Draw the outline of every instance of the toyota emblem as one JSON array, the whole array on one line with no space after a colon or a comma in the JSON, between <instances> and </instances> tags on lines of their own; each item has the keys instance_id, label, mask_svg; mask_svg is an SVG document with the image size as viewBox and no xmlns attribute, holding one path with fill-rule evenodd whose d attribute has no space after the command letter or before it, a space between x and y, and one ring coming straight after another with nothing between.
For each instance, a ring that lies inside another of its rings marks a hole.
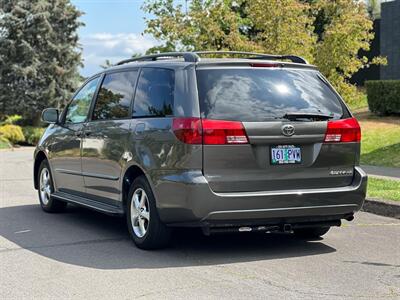
<instances>
[{"instance_id":1,"label":"toyota emblem","mask_svg":"<svg viewBox=\"0 0 400 300\"><path fill-rule=\"evenodd\" d=\"M282 126L282 134L286 136L291 136L295 133L295 129L293 125L286 125Z\"/></svg>"}]
</instances>

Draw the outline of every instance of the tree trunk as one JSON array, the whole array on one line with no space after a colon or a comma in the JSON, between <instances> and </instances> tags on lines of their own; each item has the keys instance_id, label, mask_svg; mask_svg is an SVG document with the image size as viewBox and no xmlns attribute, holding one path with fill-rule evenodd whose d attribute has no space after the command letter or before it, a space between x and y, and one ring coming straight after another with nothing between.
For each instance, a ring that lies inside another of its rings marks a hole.
<instances>
[{"instance_id":1,"label":"tree trunk","mask_svg":"<svg viewBox=\"0 0 400 300\"><path fill-rule=\"evenodd\" d=\"M37 112L32 118L31 120L32 122L32 126L38 127L42 125L41 122L41 112Z\"/></svg>"}]
</instances>

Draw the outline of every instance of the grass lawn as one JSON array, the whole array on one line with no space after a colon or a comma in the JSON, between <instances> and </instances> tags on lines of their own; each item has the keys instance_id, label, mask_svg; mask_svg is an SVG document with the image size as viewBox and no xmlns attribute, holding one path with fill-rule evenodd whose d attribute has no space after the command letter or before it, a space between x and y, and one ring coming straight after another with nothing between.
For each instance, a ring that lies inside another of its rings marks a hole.
<instances>
[{"instance_id":1,"label":"grass lawn","mask_svg":"<svg viewBox=\"0 0 400 300\"><path fill-rule=\"evenodd\" d=\"M375 116L366 111L355 115L359 121L362 131L361 154L361 164L394 167L400 167L400 117L381 117Z\"/></svg>"},{"instance_id":2,"label":"grass lawn","mask_svg":"<svg viewBox=\"0 0 400 300\"><path fill-rule=\"evenodd\" d=\"M0 149L6 149L10 148L10 145L7 143L1 140L0 141Z\"/></svg>"},{"instance_id":3,"label":"grass lawn","mask_svg":"<svg viewBox=\"0 0 400 300\"><path fill-rule=\"evenodd\" d=\"M355 113L360 110L364 110L368 109L368 106L367 95L364 93L361 98L356 101L348 102L346 102L352 112Z\"/></svg>"},{"instance_id":4,"label":"grass lawn","mask_svg":"<svg viewBox=\"0 0 400 300\"><path fill-rule=\"evenodd\" d=\"M400 201L400 181L381 179L369 177L368 180L368 187L367 196L369 197L388 200Z\"/></svg>"}]
</instances>

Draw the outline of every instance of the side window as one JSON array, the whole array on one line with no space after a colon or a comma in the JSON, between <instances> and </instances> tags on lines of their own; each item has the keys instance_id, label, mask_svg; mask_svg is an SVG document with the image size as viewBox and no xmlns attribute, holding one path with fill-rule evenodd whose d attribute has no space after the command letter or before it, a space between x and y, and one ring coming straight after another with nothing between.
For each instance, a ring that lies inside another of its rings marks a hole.
<instances>
[{"instance_id":1,"label":"side window","mask_svg":"<svg viewBox=\"0 0 400 300\"><path fill-rule=\"evenodd\" d=\"M137 71L124 72L107 74L104 79L98 94L93 113L93 120L104 120L121 119L129 117L130 104L133 96L135 83L137 78Z\"/></svg>"},{"instance_id":2,"label":"side window","mask_svg":"<svg viewBox=\"0 0 400 300\"><path fill-rule=\"evenodd\" d=\"M173 115L174 93L175 79L173 70L154 68L143 68L139 80L134 102L134 109L133 116L138 117L162 117L170 115Z\"/></svg>"},{"instance_id":3,"label":"side window","mask_svg":"<svg viewBox=\"0 0 400 300\"><path fill-rule=\"evenodd\" d=\"M68 106L67 109L65 121L67 123L78 123L85 122L87 118L92 98L96 90L97 85L99 81L99 77L98 77L88 82L88 83L77 93Z\"/></svg>"}]
</instances>

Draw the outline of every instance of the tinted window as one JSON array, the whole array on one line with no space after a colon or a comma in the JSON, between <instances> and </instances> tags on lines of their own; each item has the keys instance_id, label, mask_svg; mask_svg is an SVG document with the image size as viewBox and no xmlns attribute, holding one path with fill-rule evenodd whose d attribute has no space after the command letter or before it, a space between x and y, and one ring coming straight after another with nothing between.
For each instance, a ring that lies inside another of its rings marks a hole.
<instances>
[{"instance_id":1,"label":"tinted window","mask_svg":"<svg viewBox=\"0 0 400 300\"><path fill-rule=\"evenodd\" d=\"M312 70L274 69L213 69L211 70L198 70L197 75L200 105L202 117L216 119L247 121L263 121L281 117L289 112L326 114L331 115L335 118L340 118L343 113L341 104L337 96L320 77L319 72Z\"/></svg>"},{"instance_id":2,"label":"tinted window","mask_svg":"<svg viewBox=\"0 0 400 300\"><path fill-rule=\"evenodd\" d=\"M172 70L151 68L143 68L139 80L134 102L134 116L155 116L157 117L171 115L173 114L174 88L174 71Z\"/></svg>"},{"instance_id":3,"label":"tinted window","mask_svg":"<svg viewBox=\"0 0 400 300\"><path fill-rule=\"evenodd\" d=\"M80 123L86 121L88 114L92 98L96 90L97 85L100 77L98 77L86 83L86 84L75 96L72 100L67 109L66 117L64 122L71 123Z\"/></svg>"},{"instance_id":4,"label":"tinted window","mask_svg":"<svg viewBox=\"0 0 400 300\"><path fill-rule=\"evenodd\" d=\"M93 114L93 120L120 119L129 117L129 111L131 100L133 96L135 83L137 78L137 71L130 71L128 72L124 72L108 74L105 76L98 94Z\"/></svg>"}]
</instances>

